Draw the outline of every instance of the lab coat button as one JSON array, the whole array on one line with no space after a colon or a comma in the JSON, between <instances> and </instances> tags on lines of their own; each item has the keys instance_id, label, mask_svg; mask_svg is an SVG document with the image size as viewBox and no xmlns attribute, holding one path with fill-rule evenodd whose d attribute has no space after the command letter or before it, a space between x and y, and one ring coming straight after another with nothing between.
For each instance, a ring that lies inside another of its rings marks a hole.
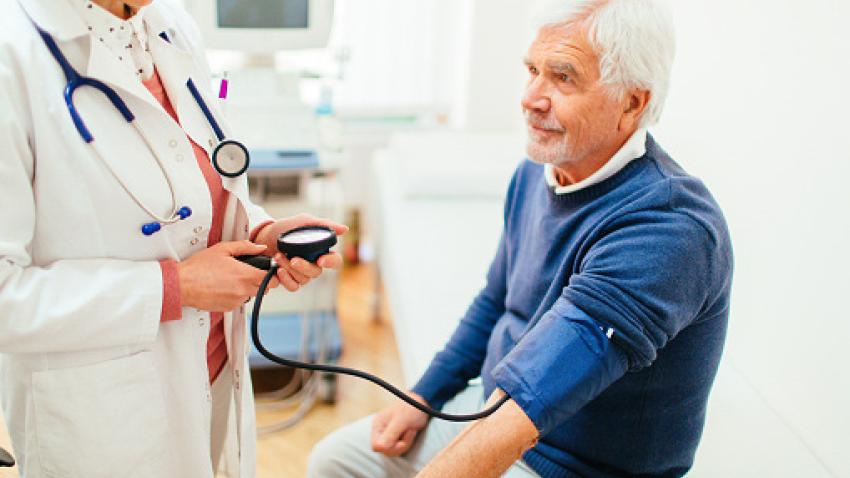
<instances>
[{"instance_id":1,"label":"lab coat button","mask_svg":"<svg viewBox=\"0 0 850 478\"><path fill-rule=\"evenodd\" d=\"M215 144L215 143L213 139L211 137L208 141L208 143L211 149Z\"/></svg>"},{"instance_id":2,"label":"lab coat button","mask_svg":"<svg viewBox=\"0 0 850 478\"><path fill-rule=\"evenodd\" d=\"M193 238L190 242L191 245L194 246L198 244L199 240L197 237L195 238Z\"/></svg>"},{"instance_id":3,"label":"lab coat button","mask_svg":"<svg viewBox=\"0 0 850 478\"><path fill-rule=\"evenodd\" d=\"M194 229L194 233L199 233L203 230L203 226L199 226Z\"/></svg>"},{"instance_id":4,"label":"lab coat button","mask_svg":"<svg viewBox=\"0 0 850 478\"><path fill-rule=\"evenodd\" d=\"M204 318L200 318L199 320L199 324L202 328L205 324L205 322Z\"/></svg>"},{"instance_id":5,"label":"lab coat button","mask_svg":"<svg viewBox=\"0 0 850 478\"><path fill-rule=\"evenodd\" d=\"M173 139L169 141L169 146L173 148L176 148L177 144L178 144L176 140L174 139Z\"/></svg>"}]
</instances>

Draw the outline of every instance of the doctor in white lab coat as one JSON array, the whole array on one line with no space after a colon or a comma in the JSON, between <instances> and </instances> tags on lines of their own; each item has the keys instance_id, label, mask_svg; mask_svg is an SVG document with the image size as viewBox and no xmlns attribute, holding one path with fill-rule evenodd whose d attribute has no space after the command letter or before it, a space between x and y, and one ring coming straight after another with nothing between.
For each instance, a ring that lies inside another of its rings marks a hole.
<instances>
[{"instance_id":1,"label":"doctor in white lab coat","mask_svg":"<svg viewBox=\"0 0 850 478\"><path fill-rule=\"evenodd\" d=\"M229 129L207 88L211 81L196 26L172 0L93 0L118 16L142 14L151 57L181 124L174 121L134 74L86 25L72 0L0 0L0 397L23 477L120 478L202 478L214 476L213 466L219 466L221 476L254 477L255 433L252 390L247 365L247 331L243 304L255 292L263 274L230 256L270 251L246 241L257 227L255 242L272 246L278 233L306 224L326 224L343 234L345 227L304 216L271 222L263 210L249 202L246 178L220 178L227 193L221 243L207 249L206 241L212 218L210 193L187 135L208 154L218 140L185 84L192 77L229 138ZM169 215L172 200L169 185L139 133L126 123L104 96L90 87L79 90L74 101L104 155L102 159L80 138L63 100L66 77L33 26L31 19L53 37L76 71L107 83L126 102L172 180L177 204L191 206L193 215L146 237L139 226L152 220L109 172L109 165L139 200L158 215ZM226 312L223 324L228 358L224 374L229 408L216 410L209 381L206 346L210 330L210 311ZM339 267L342 258L332 253L321 258L317 265L285 261L277 280L292 291L321 273L321 267ZM182 309L179 320L160 322L165 294L161 260L177 261ZM223 428L214 426L216 412L231 417Z\"/></svg>"}]
</instances>

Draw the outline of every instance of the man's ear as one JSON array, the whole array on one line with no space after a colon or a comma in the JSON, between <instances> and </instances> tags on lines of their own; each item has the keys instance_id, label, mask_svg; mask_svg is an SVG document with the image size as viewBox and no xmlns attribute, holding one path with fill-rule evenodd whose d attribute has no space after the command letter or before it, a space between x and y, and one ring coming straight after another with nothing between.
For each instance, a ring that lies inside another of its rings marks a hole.
<instances>
[{"instance_id":1,"label":"man's ear","mask_svg":"<svg viewBox=\"0 0 850 478\"><path fill-rule=\"evenodd\" d=\"M636 129L645 110L651 98L651 92L647 90L639 90L635 89L627 92L623 101L623 109L619 125L620 131L630 131Z\"/></svg>"}]
</instances>

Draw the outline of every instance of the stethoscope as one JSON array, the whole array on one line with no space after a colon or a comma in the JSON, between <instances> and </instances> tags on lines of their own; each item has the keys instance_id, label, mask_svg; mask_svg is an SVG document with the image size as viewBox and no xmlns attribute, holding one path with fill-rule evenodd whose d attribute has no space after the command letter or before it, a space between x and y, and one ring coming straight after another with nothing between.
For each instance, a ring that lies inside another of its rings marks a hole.
<instances>
[{"instance_id":1,"label":"stethoscope","mask_svg":"<svg viewBox=\"0 0 850 478\"><path fill-rule=\"evenodd\" d=\"M52 36L33 22L45 44L64 72L67 81L64 91L65 102L74 124L82 139L90 145L115 179L138 206L148 214L154 221L143 224L140 229L145 236L149 236L159 231L163 226L178 222L191 216L192 210L187 206L178 207L173 182L165 167L146 136L135 122L135 117L126 104L114 90L99 80L79 74L71 65L59 48ZM126 121L136 129L154 158L168 185L171 197L171 213L165 217L158 216L138 198L105 159L74 103L73 96L77 89L84 86L93 87L105 95ZM211 161L216 171L223 176L235 179L245 173L248 168L250 161L248 150L241 142L226 138L223 132L193 81L190 77L186 85L217 137L219 142L212 152ZM164 33L160 35L165 41L170 41Z\"/></svg>"}]
</instances>

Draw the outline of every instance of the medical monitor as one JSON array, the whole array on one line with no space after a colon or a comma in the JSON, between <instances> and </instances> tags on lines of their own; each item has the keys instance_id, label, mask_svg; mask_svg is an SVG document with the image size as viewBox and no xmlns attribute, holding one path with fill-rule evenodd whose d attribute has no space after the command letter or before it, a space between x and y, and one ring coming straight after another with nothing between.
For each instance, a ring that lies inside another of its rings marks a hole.
<instances>
[{"instance_id":1,"label":"medical monitor","mask_svg":"<svg viewBox=\"0 0 850 478\"><path fill-rule=\"evenodd\" d=\"M333 0L186 0L186 6L199 25L208 48L234 50L257 54L269 54L282 50L313 48L323 47L327 45L333 14Z\"/></svg>"}]
</instances>

